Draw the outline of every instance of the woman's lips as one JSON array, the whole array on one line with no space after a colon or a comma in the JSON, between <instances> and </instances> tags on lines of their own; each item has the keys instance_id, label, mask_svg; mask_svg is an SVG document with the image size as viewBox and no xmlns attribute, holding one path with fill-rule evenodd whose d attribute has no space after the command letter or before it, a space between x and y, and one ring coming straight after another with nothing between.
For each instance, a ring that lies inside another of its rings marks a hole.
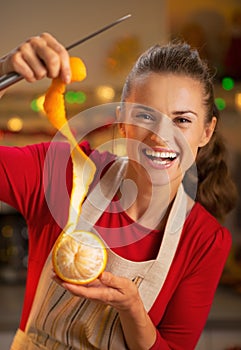
<instances>
[{"instance_id":1,"label":"woman's lips","mask_svg":"<svg viewBox=\"0 0 241 350\"><path fill-rule=\"evenodd\" d=\"M148 162L152 164L155 168L166 168L171 166L173 161L177 159L178 155L179 154L171 150L163 149L154 149L146 148L142 150L143 153L148 160Z\"/></svg>"}]
</instances>

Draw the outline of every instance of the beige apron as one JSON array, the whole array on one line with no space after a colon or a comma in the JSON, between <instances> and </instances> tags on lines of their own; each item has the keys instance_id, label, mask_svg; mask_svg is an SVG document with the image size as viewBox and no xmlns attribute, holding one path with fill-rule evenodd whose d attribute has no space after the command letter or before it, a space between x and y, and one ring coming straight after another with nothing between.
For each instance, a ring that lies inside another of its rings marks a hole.
<instances>
[{"instance_id":1,"label":"beige apron","mask_svg":"<svg viewBox=\"0 0 241 350\"><path fill-rule=\"evenodd\" d=\"M71 295L70 293L51 280L52 270L51 253L43 269L25 332L18 331L14 339L11 350L29 350L42 349L55 350L74 349L82 350L101 349L122 350L127 349L117 310L107 305ZM164 283L176 250L189 207L187 197L181 184L170 213L159 252L155 260L140 262L135 262L124 259L108 248L108 259L106 271L110 271L117 275L126 277L132 280L137 284L139 292L146 310L150 310ZM125 167L125 162L118 160L107 172L83 204L81 217L85 228L89 229L98 219L119 187Z\"/></svg>"}]
</instances>

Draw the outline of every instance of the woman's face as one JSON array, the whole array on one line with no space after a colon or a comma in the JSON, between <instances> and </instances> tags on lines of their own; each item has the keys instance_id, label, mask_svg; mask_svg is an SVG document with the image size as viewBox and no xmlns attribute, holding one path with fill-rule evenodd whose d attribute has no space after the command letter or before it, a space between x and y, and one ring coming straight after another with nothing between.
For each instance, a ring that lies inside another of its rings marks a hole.
<instances>
[{"instance_id":1,"label":"woman's face","mask_svg":"<svg viewBox=\"0 0 241 350\"><path fill-rule=\"evenodd\" d=\"M192 78L180 75L151 73L148 75L139 77L134 83L130 94L126 100L127 103L124 109L124 122L120 124L120 129L122 133L127 139L127 152L133 168L136 174L142 174L144 168L152 182L152 185L161 185L176 181L178 184L182 179L185 172L194 161L199 147L206 145L210 138L215 127L216 121L215 116L209 126L205 122L205 107L203 104L203 96L202 87L200 83Z\"/></svg>"}]
</instances>

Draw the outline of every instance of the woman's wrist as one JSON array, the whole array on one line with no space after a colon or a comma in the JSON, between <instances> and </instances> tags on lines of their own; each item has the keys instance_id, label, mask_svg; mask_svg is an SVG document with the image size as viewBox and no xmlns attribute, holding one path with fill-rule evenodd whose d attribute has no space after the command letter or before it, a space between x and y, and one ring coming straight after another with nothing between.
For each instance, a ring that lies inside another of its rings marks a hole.
<instances>
[{"instance_id":1,"label":"woman's wrist","mask_svg":"<svg viewBox=\"0 0 241 350\"><path fill-rule=\"evenodd\" d=\"M125 316L132 320L137 322L140 326L141 324L145 325L147 313L142 302L140 298L136 298L134 302L131 302L129 306L124 309L118 311L120 316L123 315L123 317Z\"/></svg>"},{"instance_id":2,"label":"woman's wrist","mask_svg":"<svg viewBox=\"0 0 241 350\"><path fill-rule=\"evenodd\" d=\"M147 350L152 347L156 340L156 328L152 322L148 314L145 309L141 299L138 299L127 309L119 311L120 320L121 322L125 338L129 349Z\"/></svg>"}]
</instances>

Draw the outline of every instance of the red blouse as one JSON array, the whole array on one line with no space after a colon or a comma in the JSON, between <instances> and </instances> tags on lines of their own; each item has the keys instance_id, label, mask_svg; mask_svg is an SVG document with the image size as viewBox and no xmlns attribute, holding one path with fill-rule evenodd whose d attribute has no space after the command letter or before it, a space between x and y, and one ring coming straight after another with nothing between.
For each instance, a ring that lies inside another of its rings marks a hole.
<instances>
[{"instance_id":1,"label":"red blouse","mask_svg":"<svg viewBox=\"0 0 241 350\"><path fill-rule=\"evenodd\" d=\"M228 230L220 225L200 204L196 203L186 220L177 252L164 285L149 314L157 329L157 336L156 341L151 350L164 349L194 349L207 319L217 285L231 246L231 236ZM0 147L0 199L14 207L25 217L29 231L29 253L27 282L20 328L24 329L28 318L40 274L45 261L56 239L65 225L68 215L69 199L72 183L72 164L70 159L68 143L45 143L23 147ZM108 240L108 228L116 228L114 238L115 242L112 249L121 256L129 260L138 261L150 260L156 257L162 240L162 232L155 230L147 234L146 229L132 222L131 218L124 212L115 207L120 204L114 199L111 204L113 210L107 210L96 223L97 230ZM114 157L109 154L90 150L89 143L85 142L80 145L97 165L96 177L94 182L98 180L102 171ZM127 226L131 224L131 231Z\"/></svg>"}]
</instances>

